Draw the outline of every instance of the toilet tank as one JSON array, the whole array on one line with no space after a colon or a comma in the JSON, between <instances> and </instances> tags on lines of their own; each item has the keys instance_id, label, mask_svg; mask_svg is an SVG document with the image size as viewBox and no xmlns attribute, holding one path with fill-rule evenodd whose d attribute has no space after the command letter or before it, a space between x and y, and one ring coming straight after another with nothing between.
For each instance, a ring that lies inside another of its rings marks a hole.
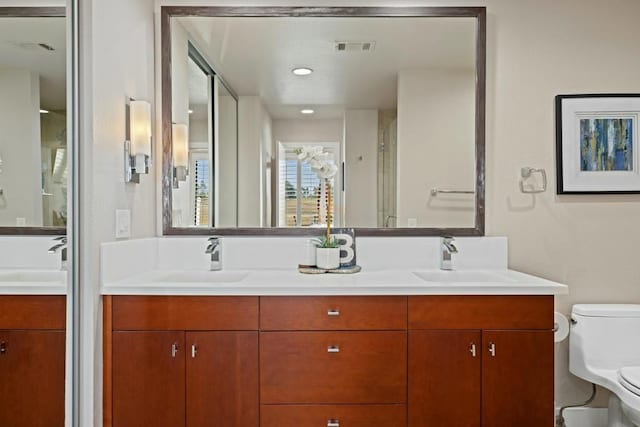
<instances>
[{"instance_id":1,"label":"toilet tank","mask_svg":"<svg viewBox=\"0 0 640 427\"><path fill-rule=\"evenodd\" d=\"M590 378L591 369L610 369L615 370L624 366L640 366L640 305L630 304L580 304L573 306L571 318L572 322L570 337L570 371L576 375L585 378Z\"/></svg>"}]
</instances>

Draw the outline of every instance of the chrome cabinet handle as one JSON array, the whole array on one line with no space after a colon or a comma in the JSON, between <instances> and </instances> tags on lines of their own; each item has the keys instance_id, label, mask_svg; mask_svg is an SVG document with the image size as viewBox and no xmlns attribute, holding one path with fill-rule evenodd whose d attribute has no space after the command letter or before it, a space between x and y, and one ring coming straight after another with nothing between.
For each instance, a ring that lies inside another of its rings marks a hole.
<instances>
[{"instance_id":1,"label":"chrome cabinet handle","mask_svg":"<svg viewBox=\"0 0 640 427\"><path fill-rule=\"evenodd\" d=\"M327 427L340 427L340 423L339 420L335 420L331 419L327 421Z\"/></svg>"},{"instance_id":2,"label":"chrome cabinet handle","mask_svg":"<svg viewBox=\"0 0 640 427\"><path fill-rule=\"evenodd\" d=\"M340 351L339 346L328 346L327 351L329 353L339 353Z\"/></svg>"},{"instance_id":3,"label":"chrome cabinet handle","mask_svg":"<svg viewBox=\"0 0 640 427\"><path fill-rule=\"evenodd\" d=\"M339 309L330 309L327 311L327 315L331 317L336 317L340 315L340 313Z\"/></svg>"},{"instance_id":4,"label":"chrome cabinet handle","mask_svg":"<svg viewBox=\"0 0 640 427\"><path fill-rule=\"evenodd\" d=\"M192 344L191 349L191 357L194 358L196 357L197 353L197 348L196 344Z\"/></svg>"},{"instance_id":5,"label":"chrome cabinet handle","mask_svg":"<svg viewBox=\"0 0 640 427\"><path fill-rule=\"evenodd\" d=\"M3 342L0 342L0 354L4 355L7 351L7 343L5 341L1 341Z\"/></svg>"},{"instance_id":6,"label":"chrome cabinet handle","mask_svg":"<svg viewBox=\"0 0 640 427\"><path fill-rule=\"evenodd\" d=\"M178 350L178 346L177 343L173 343L171 347L171 354L172 358L176 358Z\"/></svg>"},{"instance_id":7,"label":"chrome cabinet handle","mask_svg":"<svg viewBox=\"0 0 640 427\"><path fill-rule=\"evenodd\" d=\"M477 354L476 351L476 347L475 343L471 343L469 349L470 352L474 358L475 358Z\"/></svg>"},{"instance_id":8,"label":"chrome cabinet handle","mask_svg":"<svg viewBox=\"0 0 640 427\"><path fill-rule=\"evenodd\" d=\"M491 342L490 341L489 348L489 352L493 358L494 357L496 356L496 347L495 343Z\"/></svg>"}]
</instances>

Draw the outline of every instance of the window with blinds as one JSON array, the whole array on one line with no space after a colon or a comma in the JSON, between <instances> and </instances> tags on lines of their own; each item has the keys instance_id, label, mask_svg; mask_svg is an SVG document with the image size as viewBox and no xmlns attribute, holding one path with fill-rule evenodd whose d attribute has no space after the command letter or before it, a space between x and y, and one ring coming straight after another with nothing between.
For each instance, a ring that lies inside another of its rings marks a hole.
<instances>
[{"instance_id":1,"label":"window with blinds","mask_svg":"<svg viewBox=\"0 0 640 427\"><path fill-rule=\"evenodd\" d=\"M196 159L194 163L194 204L194 216L193 220L195 226L207 226L209 223L209 188L208 184L209 178L209 163L208 159Z\"/></svg>"},{"instance_id":2,"label":"window with blinds","mask_svg":"<svg viewBox=\"0 0 640 427\"><path fill-rule=\"evenodd\" d=\"M331 196L331 210L332 224L335 208L333 186L333 180L328 184L330 188L317 175L306 162L299 161L295 150L303 145L297 144L284 144L280 143L279 176L279 225L289 227L305 227L327 225L327 208L329 189ZM331 152L328 148L326 151Z\"/></svg>"}]
</instances>

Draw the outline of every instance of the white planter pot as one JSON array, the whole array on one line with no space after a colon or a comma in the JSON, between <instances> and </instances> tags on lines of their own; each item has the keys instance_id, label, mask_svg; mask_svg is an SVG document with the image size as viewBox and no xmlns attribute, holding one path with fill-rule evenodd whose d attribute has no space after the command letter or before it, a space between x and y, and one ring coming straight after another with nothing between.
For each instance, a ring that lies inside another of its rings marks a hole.
<instances>
[{"instance_id":1,"label":"white planter pot","mask_svg":"<svg viewBox=\"0 0 640 427\"><path fill-rule=\"evenodd\" d=\"M316 248L316 264L318 268L323 269L335 269L339 268L340 264L340 248Z\"/></svg>"}]
</instances>

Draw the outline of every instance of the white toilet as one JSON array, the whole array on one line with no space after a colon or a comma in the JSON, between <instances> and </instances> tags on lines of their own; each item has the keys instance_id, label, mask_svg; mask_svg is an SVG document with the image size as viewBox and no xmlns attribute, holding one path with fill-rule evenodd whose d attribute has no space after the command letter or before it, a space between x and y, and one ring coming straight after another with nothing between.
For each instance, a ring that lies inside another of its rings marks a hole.
<instances>
[{"instance_id":1,"label":"white toilet","mask_svg":"<svg viewBox=\"0 0 640 427\"><path fill-rule=\"evenodd\" d=\"M609 427L631 427L640 426L640 305L614 304L582 304L572 306L572 326L570 336L570 370L574 375L608 389L613 393L609 402Z\"/></svg>"}]
</instances>

